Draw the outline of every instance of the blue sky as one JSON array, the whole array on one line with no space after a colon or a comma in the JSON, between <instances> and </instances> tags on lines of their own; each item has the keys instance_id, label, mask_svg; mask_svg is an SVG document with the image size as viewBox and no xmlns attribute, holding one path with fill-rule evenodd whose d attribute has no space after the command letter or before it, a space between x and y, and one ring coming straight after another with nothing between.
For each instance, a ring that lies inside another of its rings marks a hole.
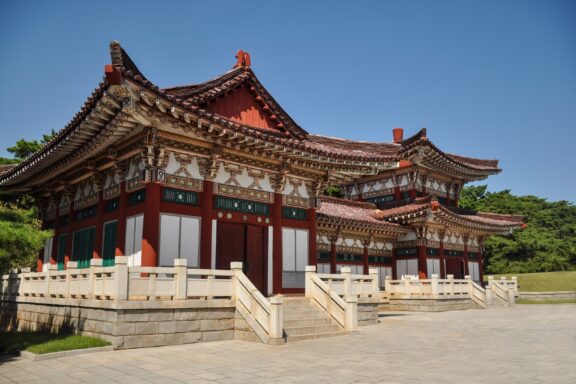
<instances>
[{"instance_id":1,"label":"blue sky","mask_svg":"<svg viewBox=\"0 0 576 384\"><path fill-rule=\"evenodd\" d=\"M576 201L576 1L543 0L497 1L261 1L52 1L2 0L0 10L0 157L9 155L4 149L20 138L35 139L51 129L62 129L71 119L102 78L104 65L109 63L108 43L118 39L145 75L160 87L204 81L228 70L235 63L234 54L239 48L250 52L256 75L288 112L307 132L369 141L391 141L393 127L404 127L407 136L426 126L429 138L444 151L475 157L499 159L504 172L485 181L491 190L511 189L514 194L532 194L554 200Z\"/></svg>"}]
</instances>

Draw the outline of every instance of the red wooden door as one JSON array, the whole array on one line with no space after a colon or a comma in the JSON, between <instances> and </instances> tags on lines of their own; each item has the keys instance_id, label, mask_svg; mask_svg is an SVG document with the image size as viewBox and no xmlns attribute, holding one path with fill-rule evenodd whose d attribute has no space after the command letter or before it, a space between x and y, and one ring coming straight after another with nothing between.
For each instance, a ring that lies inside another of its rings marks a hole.
<instances>
[{"instance_id":1,"label":"red wooden door","mask_svg":"<svg viewBox=\"0 0 576 384\"><path fill-rule=\"evenodd\" d=\"M455 279L463 279L464 277L462 269L462 264L460 260L458 259L448 259L447 257L446 262L446 275L451 274L453 275Z\"/></svg>"},{"instance_id":2,"label":"red wooden door","mask_svg":"<svg viewBox=\"0 0 576 384\"><path fill-rule=\"evenodd\" d=\"M265 227L261 227L249 225L241 224L218 222L217 234L216 269L229 269L231 261L241 261L243 264L243 270L246 275L252 282L262 293L266 294L267 282L267 267L266 252L267 244L265 234Z\"/></svg>"},{"instance_id":3,"label":"red wooden door","mask_svg":"<svg viewBox=\"0 0 576 384\"><path fill-rule=\"evenodd\" d=\"M236 224L219 222L217 230L217 246L216 269L230 269L230 262L235 261L244 261L245 247L245 229L243 224Z\"/></svg>"},{"instance_id":4,"label":"red wooden door","mask_svg":"<svg viewBox=\"0 0 576 384\"><path fill-rule=\"evenodd\" d=\"M265 249L266 245L264 233L264 227L246 225L246 250L244 262L245 266L244 271L247 276L260 291L266 294L266 256Z\"/></svg>"}]
</instances>

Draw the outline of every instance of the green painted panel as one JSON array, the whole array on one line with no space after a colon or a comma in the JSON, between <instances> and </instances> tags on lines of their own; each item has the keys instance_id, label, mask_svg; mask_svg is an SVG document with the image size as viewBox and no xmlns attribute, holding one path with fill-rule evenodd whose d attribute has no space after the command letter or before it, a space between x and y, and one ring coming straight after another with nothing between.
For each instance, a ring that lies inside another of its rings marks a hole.
<instances>
[{"instance_id":1,"label":"green painted panel","mask_svg":"<svg viewBox=\"0 0 576 384\"><path fill-rule=\"evenodd\" d=\"M336 256L336 261L342 261L357 262L361 262L363 258L363 255L346 253L337 253Z\"/></svg>"},{"instance_id":2,"label":"green painted panel","mask_svg":"<svg viewBox=\"0 0 576 384\"><path fill-rule=\"evenodd\" d=\"M67 234L61 234L58 239L57 250L57 258L56 256L57 266L58 270L63 270L64 268L64 262L66 249L67 241Z\"/></svg>"},{"instance_id":3,"label":"green painted panel","mask_svg":"<svg viewBox=\"0 0 576 384\"><path fill-rule=\"evenodd\" d=\"M216 196L214 201L214 205L216 209L221 209L249 213L266 216L270 216L270 206L267 204L245 200L239 199L220 196Z\"/></svg>"},{"instance_id":4,"label":"green painted panel","mask_svg":"<svg viewBox=\"0 0 576 384\"><path fill-rule=\"evenodd\" d=\"M330 252L325 251L323 252L318 252L317 255L317 259L320 260L330 260Z\"/></svg>"},{"instance_id":5,"label":"green painted panel","mask_svg":"<svg viewBox=\"0 0 576 384\"><path fill-rule=\"evenodd\" d=\"M373 263L388 264L392 265L392 259L391 257L383 256L369 256L369 263Z\"/></svg>"},{"instance_id":6,"label":"green painted panel","mask_svg":"<svg viewBox=\"0 0 576 384\"><path fill-rule=\"evenodd\" d=\"M104 226L102 259L103 257L103 266L113 266L114 264L115 253L117 234L117 221L113 221L105 224Z\"/></svg>"},{"instance_id":7,"label":"green painted panel","mask_svg":"<svg viewBox=\"0 0 576 384\"><path fill-rule=\"evenodd\" d=\"M287 219L291 219L305 221L308 219L306 210L297 208L289 207L282 207L282 217Z\"/></svg>"},{"instance_id":8,"label":"green painted panel","mask_svg":"<svg viewBox=\"0 0 576 384\"><path fill-rule=\"evenodd\" d=\"M162 200L166 202L188 205L197 205L199 200L197 192L168 188L163 188L162 193Z\"/></svg>"},{"instance_id":9,"label":"green painted panel","mask_svg":"<svg viewBox=\"0 0 576 384\"><path fill-rule=\"evenodd\" d=\"M128 205L132 206L133 205L137 204L142 203L145 201L145 195L146 189L142 189L135 192L130 193L128 196Z\"/></svg>"},{"instance_id":10,"label":"green painted panel","mask_svg":"<svg viewBox=\"0 0 576 384\"><path fill-rule=\"evenodd\" d=\"M402 249L397 249L397 256L406 256L417 255L418 253L418 248L400 248Z\"/></svg>"},{"instance_id":11,"label":"green painted panel","mask_svg":"<svg viewBox=\"0 0 576 384\"><path fill-rule=\"evenodd\" d=\"M120 204L119 199L120 198L112 198L114 199L107 200L105 204L105 212L112 212L118 209Z\"/></svg>"}]
</instances>

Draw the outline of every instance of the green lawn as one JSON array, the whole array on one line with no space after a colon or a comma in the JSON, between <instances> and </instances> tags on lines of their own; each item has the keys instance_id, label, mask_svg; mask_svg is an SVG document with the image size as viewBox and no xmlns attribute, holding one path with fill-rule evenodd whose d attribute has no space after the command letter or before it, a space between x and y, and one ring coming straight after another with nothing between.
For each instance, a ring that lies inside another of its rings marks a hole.
<instances>
[{"instance_id":1,"label":"green lawn","mask_svg":"<svg viewBox=\"0 0 576 384\"><path fill-rule=\"evenodd\" d=\"M576 304L576 299L549 299L539 300L521 299L517 299L516 302L518 304Z\"/></svg>"},{"instance_id":2,"label":"green lawn","mask_svg":"<svg viewBox=\"0 0 576 384\"><path fill-rule=\"evenodd\" d=\"M494 279L500 279L500 276L507 276L509 279L512 275L517 277L520 292L535 292L558 291L576 291L576 271L570 272L548 272L536 273L516 274L494 275ZM483 280L487 281L487 275L485 275Z\"/></svg>"},{"instance_id":3,"label":"green lawn","mask_svg":"<svg viewBox=\"0 0 576 384\"><path fill-rule=\"evenodd\" d=\"M39 354L79 349L98 347L110 345L109 342L93 337L82 336L78 335L62 334L35 333L31 332L0 332L0 355L15 353L24 350L34 353Z\"/></svg>"}]
</instances>

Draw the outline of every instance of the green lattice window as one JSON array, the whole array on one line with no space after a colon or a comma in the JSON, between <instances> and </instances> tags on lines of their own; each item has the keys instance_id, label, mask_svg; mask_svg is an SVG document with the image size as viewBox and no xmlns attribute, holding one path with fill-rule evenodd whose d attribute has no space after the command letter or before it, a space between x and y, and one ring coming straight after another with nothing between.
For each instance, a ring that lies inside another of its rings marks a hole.
<instances>
[{"instance_id":1,"label":"green lattice window","mask_svg":"<svg viewBox=\"0 0 576 384\"><path fill-rule=\"evenodd\" d=\"M95 228L91 227L74 232L73 237L72 261L78 262L78 268L85 268L89 267L92 256L94 249Z\"/></svg>"},{"instance_id":2,"label":"green lattice window","mask_svg":"<svg viewBox=\"0 0 576 384\"><path fill-rule=\"evenodd\" d=\"M216 196L214 203L216 209L221 209L255 214L259 215L270 216L270 206L267 204L245 200L239 199L220 196Z\"/></svg>"},{"instance_id":3,"label":"green lattice window","mask_svg":"<svg viewBox=\"0 0 576 384\"><path fill-rule=\"evenodd\" d=\"M130 193L128 196L128 205L132 206L137 204L142 203L145 201L145 195L146 189L142 189L135 192Z\"/></svg>"},{"instance_id":4,"label":"green lattice window","mask_svg":"<svg viewBox=\"0 0 576 384\"><path fill-rule=\"evenodd\" d=\"M282 207L282 214L283 218L290 219L305 221L307 220L307 214L306 210L297 208L289 207Z\"/></svg>"},{"instance_id":5,"label":"green lattice window","mask_svg":"<svg viewBox=\"0 0 576 384\"><path fill-rule=\"evenodd\" d=\"M439 255L439 249L435 248L430 248L429 246L426 250L427 255L430 256L434 256L438 257Z\"/></svg>"},{"instance_id":6,"label":"green lattice window","mask_svg":"<svg viewBox=\"0 0 576 384\"><path fill-rule=\"evenodd\" d=\"M392 258L387 256L369 256L368 261L372 264L392 264Z\"/></svg>"},{"instance_id":7,"label":"green lattice window","mask_svg":"<svg viewBox=\"0 0 576 384\"><path fill-rule=\"evenodd\" d=\"M320 261L325 261L330 260L330 252L324 251L322 252L318 252L317 255L317 259Z\"/></svg>"},{"instance_id":8,"label":"green lattice window","mask_svg":"<svg viewBox=\"0 0 576 384\"><path fill-rule=\"evenodd\" d=\"M116 244L117 234L117 221L112 221L104 224L103 233L103 241L102 252L103 266L114 266Z\"/></svg>"},{"instance_id":9,"label":"green lattice window","mask_svg":"<svg viewBox=\"0 0 576 384\"><path fill-rule=\"evenodd\" d=\"M478 258L478 253L474 252L469 252L468 255L468 259L473 260L479 259Z\"/></svg>"},{"instance_id":10,"label":"green lattice window","mask_svg":"<svg viewBox=\"0 0 576 384\"><path fill-rule=\"evenodd\" d=\"M65 265L65 255L67 243L67 234L62 234L58 236L57 253L57 258L56 256L57 266L58 270L64 270Z\"/></svg>"},{"instance_id":11,"label":"green lattice window","mask_svg":"<svg viewBox=\"0 0 576 384\"><path fill-rule=\"evenodd\" d=\"M162 193L162 200L166 202L181 204L188 205L198 205L198 194L195 192L176 189L167 188L163 188Z\"/></svg>"},{"instance_id":12,"label":"green lattice window","mask_svg":"<svg viewBox=\"0 0 576 384\"><path fill-rule=\"evenodd\" d=\"M346 253L337 253L336 256L336 261L358 262L361 262L363 258L363 255Z\"/></svg>"},{"instance_id":13,"label":"green lattice window","mask_svg":"<svg viewBox=\"0 0 576 384\"><path fill-rule=\"evenodd\" d=\"M97 211L97 206L93 206L77 211L75 216L76 220L77 221L78 221L91 217L95 216Z\"/></svg>"},{"instance_id":14,"label":"green lattice window","mask_svg":"<svg viewBox=\"0 0 576 384\"><path fill-rule=\"evenodd\" d=\"M112 198L114 199L107 200L105 204L105 212L112 212L118 209L120 204L119 198Z\"/></svg>"},{"instance_id":15,"label":"green lattice window","mask_svg":"<svg viewBox=\"0 0 576 384\"><path fill-rule=\"evenodd\" d=\"M463 251L455 250L444 250L445 256L458 257L462 257L463 255Z\"/></svg>"},{"instance_id":16,"label":"green lattice window","mask_svg":"<svg viewBox=\"0 0 576 384\"><path fill-rule=\"evenodd\" d=\"M397 249L397 256L410 256L417 255L418 253L418 248L400 248L402 249Z\"/></svg>"},{"instance_id":17,"label":"green lattice window","mask_svg":"<svg viewBox=\"0 0 576 384\"><path fill-rule=\"evenodd\" d=\"M383 203L390 202L394 200L394 195L384 195L386 196L373 197L364 199L368 202L370 202L375 204L379 203Z\"/></svg>"}]
</instances>

